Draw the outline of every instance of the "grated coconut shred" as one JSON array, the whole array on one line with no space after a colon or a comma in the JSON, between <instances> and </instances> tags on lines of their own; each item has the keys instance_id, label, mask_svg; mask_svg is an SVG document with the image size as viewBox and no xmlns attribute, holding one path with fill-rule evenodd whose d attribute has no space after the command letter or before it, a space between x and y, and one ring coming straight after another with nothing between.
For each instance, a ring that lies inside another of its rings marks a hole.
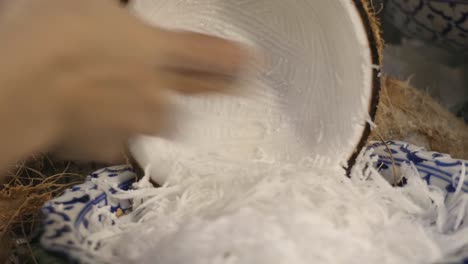
<instances>
[{"instance_id":1,"label":"grated coconut shred","mask_svg":"<svg viewBox=\"0 0 468 264\"><path fill-rule=\"evenodd\" d=\"M85 252L105 263L212 264L242 264L363 263L428 263L460 260L468 243L467 196L461 189L465 179L465 168L463 164L459 175L453 175L456 192L449 198L441 188L427 185L413 165L402 165L400 171L408 182L403 188L393 188L372 165L376 158L371 158L371 150L362 153L352 171L352 178L347 178L342 167L319 168L306 161L296 164L284 164L257 162L235 164L218 160L204 166L191 166L197 163L196 158L175 164L166 183L161 188L154 188L150 182L148 174L129 191L119 190L116 194L107 193L117 199L133 199L133 212L118 218L105 207L94 210L90 224L89 245Z\"/></svg>"}]
</instances>

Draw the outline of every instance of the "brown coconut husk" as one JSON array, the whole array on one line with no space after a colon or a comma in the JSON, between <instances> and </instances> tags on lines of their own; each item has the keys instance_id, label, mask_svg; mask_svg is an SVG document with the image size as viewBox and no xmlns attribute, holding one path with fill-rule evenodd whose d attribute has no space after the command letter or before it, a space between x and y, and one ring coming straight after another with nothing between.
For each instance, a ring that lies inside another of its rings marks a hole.
<instances>
[{"instance_id":1,"label":"brown coconut husk","mask_svg":"<svg viewBox=\"0 0 468 264\"><path fill-rule=\"evenodd\" d=\"M382 59L383 59L382 53L384 46L384 40L382 37L382 33L381 24L377 16L379 12L383 10L383 6L375 6L372 0L356 0L362 2L366 13L368 18L369 24L371 28L374 38L374 43L372 43L376 46L379 58L379 65L383 64L382 63Z\"/></svg>"},{"instance_id":2,"label":"brown coconut husk","mask_svg":"<svg viewBox=\"0 0 468 264\"><path fill-rule=\"evenodd\" d=\"M459 118L455 116L442 106L428 94L414 88L405 82L390 78L382 78L380 96L380 100L375 121L377 127L373 130L369 139L378 141L382 139L389 140L400 140L417 145L425 147L429 150L450 154L452 157L460 159L468 159L468 126Z\"/></svg>"}]
</instances>

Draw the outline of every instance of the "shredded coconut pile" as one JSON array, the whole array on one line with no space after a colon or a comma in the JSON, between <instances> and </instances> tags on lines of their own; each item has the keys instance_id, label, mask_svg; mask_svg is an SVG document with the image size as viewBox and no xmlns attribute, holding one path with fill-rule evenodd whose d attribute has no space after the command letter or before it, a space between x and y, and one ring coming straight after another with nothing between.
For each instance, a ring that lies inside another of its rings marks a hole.
<instances>
[{"instance_id":1,"label":"shredded coconut pile","mask_svg":"<svg viewBox=\"0 0 468 264\"><path fill-rule=\"evenodd\" d=\"M465 211L467 195L460 191L466 173L462 167L460 175L454 175L454 180L459 188L453 196L446 198L445 192L424 182L414 167L406 165L400 169L409 182L404 188L394 188L370 165L372 161L368 153L362 155L353 170L351 179L345 177L345 171L340 168L319 168L307 162L296 165L263 163L259 162L236 164L215 160L208 167L190 166L190 162L197 163L196 159L175 165L166 184L160 188L153 188L146 177L134 186L135 190L117 192L112 196L122 199L134 199L134 211L118 219L109 213L103 216L105 208L92 213L109 221L92 221L90 239L93 244L99 243L100 247L95 252L90 245L89 253L107 263L210 264L238 264L381 263L429 263L452 257L461 257L462 248L468 244L468 231Z\"/></svg>"}]
</instances>

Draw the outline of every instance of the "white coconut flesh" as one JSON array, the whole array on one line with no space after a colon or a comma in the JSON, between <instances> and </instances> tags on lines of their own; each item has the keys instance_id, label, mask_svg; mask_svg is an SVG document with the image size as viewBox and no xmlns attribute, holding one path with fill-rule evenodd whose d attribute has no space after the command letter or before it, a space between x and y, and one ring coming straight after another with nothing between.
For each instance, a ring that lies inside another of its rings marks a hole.
<instances>
[{"instance_id":1,"label":"white coconut flesh","mask_svg":"<svg viewBox=\"0 0 468 264\"><path fill-rule=\"evenodd\" d=\"M205 167L213 157L236 161L297 162L306 159L315 161L317 165L344 165L355 150L363 135L371 102L372 88L372 68L370 47L364 25L353 1L267 0L238 0L234 1L206 0L189 1L185 0L138 0L133 3L133 11L144 20L151 24L176 29L191 30L210 34L241 42L252 47L263 59L262 67L253 64L237 88L243 92L239 95L193 96L189 97L173 96L174 102L181 114L175 116L175 126L169 138L159 137L141 137L131 142L131 152L142 167L151 166L150 175L158 182L164 182L174 161L181 162L190 156L206 157Z\"/></svg>"}]
</instances>

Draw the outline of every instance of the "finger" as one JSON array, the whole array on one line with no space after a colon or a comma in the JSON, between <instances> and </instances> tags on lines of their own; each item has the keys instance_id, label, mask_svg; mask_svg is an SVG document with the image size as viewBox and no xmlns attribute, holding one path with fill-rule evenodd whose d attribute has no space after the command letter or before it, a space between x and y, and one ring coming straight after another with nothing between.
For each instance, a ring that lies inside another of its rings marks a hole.
<instances>
[{"instance_id":1,"label":"finger","mask_svg":"<svg viewBox=\"0 0 468 264\"><path fill-rule=\"evenodd\" d=\"M127 0L119 0L120 4L124 5L125 6L131 1Z\"/></svg>"},{"instance_id":2,"label":"finger","mask_svg":"<svg viewBox=\"0 0 468 264\"><path fill-rule=\"evenodd\" d=\"M248 49L238 43L224 39L199 33L189 32L163 31L164 41L166 52L164 56L163 64L159 66L170 71L193 72L197 72L212 75L229 76L233 79L240 74L252 56Z\"/></svg>"},{"instance_id":3,"label":"finger","mask_svg":"<svg viewBox=\"0 0 468 264\"><path fill-rule=\"evenodd\" d=\"M85 141L82 140L71 143L70 142L64 143L59 145L52 151L53 155L57 156L63 159L79 161L90 161L101 162L111 164L115 164L124 162L125 158L124 151L124 145L122 140L108 141L110 140L102 140L102 137L97 137L95 140Z\"/></svg>"},{"instance_id":4,"label":"finger","mask_svg":"<svg viewBox=\"0 0 468 264\"><path fill-rule=\"evenodd\" d=\"M77 160L91 160L101 162L117 162L123 159L123 147L129 135L124 131L108 127L104 124L99 124L98 126L86 125L82 123L78 123L74 125L76 126L68 127L64 130L61 138L52 149L52 153L66 159Z\"/></svg>"},{"instance_id":5,"label":"finger","mask_svg":"<svg viewBox=\"0 0 468 264\"><path fill-rule=\"evenodd\" d=\"M236 82L236 79L230 76L218 75L203 74L198 72L163 72L159 77L160 79L156 82L161 82L165 88L186 94L214 93L219 92L227 92L235 90L232 89Z\"/></svg>"}]
</instances>

